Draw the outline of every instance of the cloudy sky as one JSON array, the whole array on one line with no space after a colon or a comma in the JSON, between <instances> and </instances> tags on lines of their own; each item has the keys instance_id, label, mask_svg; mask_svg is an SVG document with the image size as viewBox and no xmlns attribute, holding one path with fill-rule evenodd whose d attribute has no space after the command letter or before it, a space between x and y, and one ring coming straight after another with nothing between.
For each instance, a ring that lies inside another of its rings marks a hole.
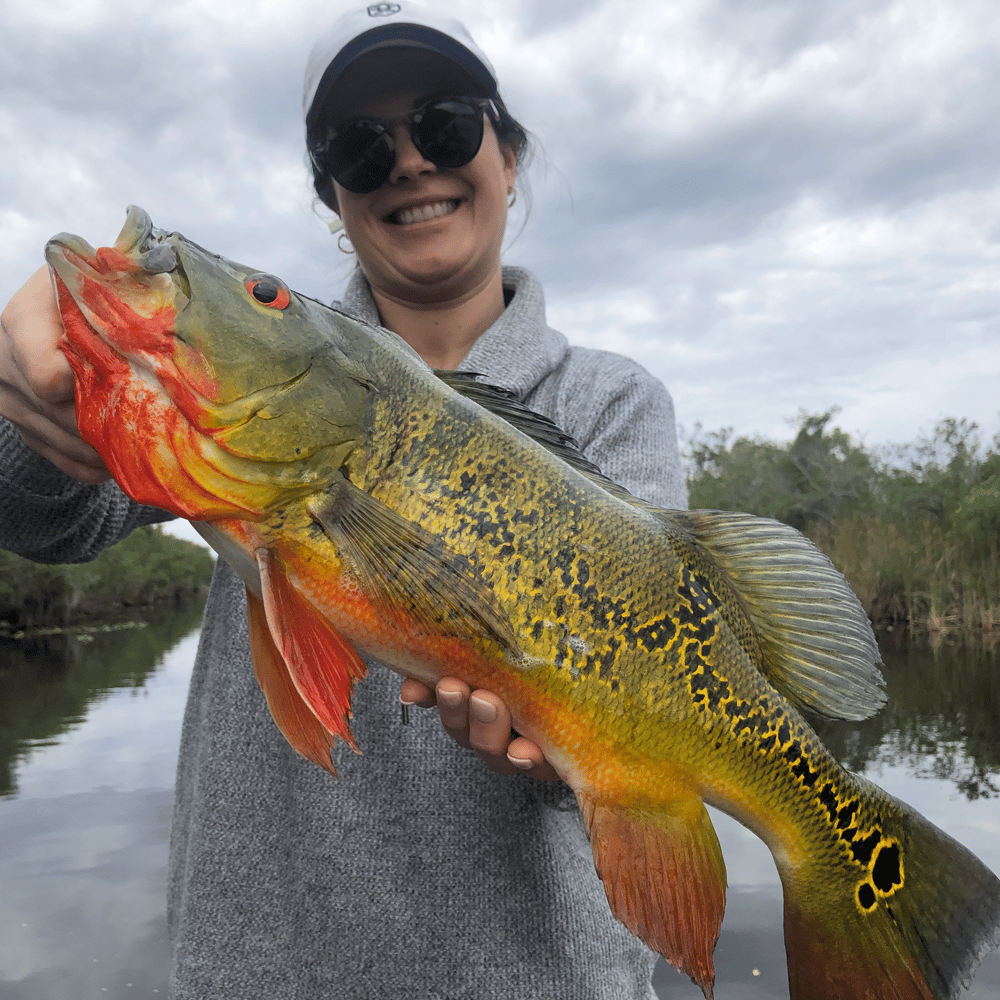
<instances>
[{"instance_id":1,"label":"cloudy sky","mask_svg":"<svg viewBox=\"0 0 1000 1000\"><path fill-rule=\"evenodd\" d=\"M535 202L526 224L515 208L505 259L534 269L545 285L550 323L576 342L620 351L641 361L671 388L680 424L787 439L796 413L840 406L839 425L870 443L910 441L945 415L976 420L988 440L1000 427L1000 25L995 0L572 0L440 0L439 7L461 17L494 63L510 108L541 141L529 176ZM328 0L172 0L3 0L0 35L8 41L0 71L0 295L3 302L41 261L42 245L57 230L76 232L96 245L113 242L131 202L145 206L158 226L179 231L212 250L283 277L295 288L325 300L338 296L351 267L313 205L302 149L301 73L313 39L343 7Z\"/></svg>"}]
</instances>

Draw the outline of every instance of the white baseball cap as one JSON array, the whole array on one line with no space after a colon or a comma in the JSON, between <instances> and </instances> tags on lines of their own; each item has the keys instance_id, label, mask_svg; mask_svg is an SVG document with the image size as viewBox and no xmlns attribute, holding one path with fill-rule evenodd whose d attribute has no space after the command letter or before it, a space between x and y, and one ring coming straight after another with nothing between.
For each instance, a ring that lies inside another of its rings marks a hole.
<instances>
[{"instance_id":1,"label":"white baseball cap","mask_svg":"<svg viewBox=\"0 0 1000 1000\"><path fill-rule=\"evenodd\" d=\"M406 48L426 51L445 57L482 89L481 97L497 97L497 78L492 66L461 21L405 0L403 2L381 2L358 7L342 15L328 32L318 39L308 59L305 75L303 106L307 130L311 130L326 111L331 94L347 68L362 56L375 51L390 48Z\"/></svg>"}]
</instances>

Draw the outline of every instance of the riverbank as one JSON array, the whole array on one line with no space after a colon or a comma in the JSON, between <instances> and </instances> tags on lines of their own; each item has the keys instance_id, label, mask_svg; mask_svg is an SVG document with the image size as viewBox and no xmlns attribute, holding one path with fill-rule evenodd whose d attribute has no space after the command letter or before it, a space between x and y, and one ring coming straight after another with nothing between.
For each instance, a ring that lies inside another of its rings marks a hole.
<instances>
[{"instance_id":1,"label":"riverbank","mask_svg":"<svg viewBox=\"0 0 1000 1000\"><path fill-rule=\"evenodd\" d=\"M85 625L106 621L120 610L189 599L207 592L215 558L206 548L164 533L157 524L138 529L123 542L107 550L93 562L69 565L41 565L0 550L0 636L11 637L26 630Z\"/></svg>"}]
</instances>

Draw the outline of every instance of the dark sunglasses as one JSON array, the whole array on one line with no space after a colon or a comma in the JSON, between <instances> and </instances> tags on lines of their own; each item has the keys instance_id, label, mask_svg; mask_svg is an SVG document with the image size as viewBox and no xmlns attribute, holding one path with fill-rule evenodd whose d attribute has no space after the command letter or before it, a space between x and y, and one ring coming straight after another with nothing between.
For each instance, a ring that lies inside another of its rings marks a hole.
<instances>
[{"instance_id":1,"label":"dark sunglasses","mask_svg":"<svg viewBox=\"0 0 1000 1000\"><path fill-rule=\"evenodd\" d=\"M457 168L468 164L478 154L484 135L484 112L496 124L500 118L492 100L466 97L446 97L430 100L393 121L409 121L411 138L415 147L429 161L441 168ZM329 175L346 190L360 194L374 192L388 180L395 163L395 144L389 128L392 123L362 117L329 128L325 141L310 150L310 155L317 169Z\"/></svg>"}]
</instances>

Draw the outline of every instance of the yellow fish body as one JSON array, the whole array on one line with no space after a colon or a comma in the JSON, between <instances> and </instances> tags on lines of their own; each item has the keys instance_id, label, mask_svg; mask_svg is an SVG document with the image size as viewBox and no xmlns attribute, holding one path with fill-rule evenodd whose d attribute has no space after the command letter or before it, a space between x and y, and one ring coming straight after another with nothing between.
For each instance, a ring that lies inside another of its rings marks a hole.
<instances>
[{"instance_id":1,"label":"yellow fish body","mask_svg":"<svg viewBox=\"0 0 1000 1000\"><path fill-rule=\"evenodd\" d=\"M975 857L908 807L838 765L795 707L861 719L882 705L877 649L862 610L828 560L786 525L739 513L663 511L634 498L599 474L551 424L471 376L430 371L400 339L288 290L281 280L214 256L180 236L154 230L144 212L134 207L114 247L98 249L63 233L47 244L66 331L64 348L76 375L79 426L128 495L191 519L246 581L254 668L277 724L297 751L332 772L329 751L337 735L354 745L349 726L351 686L365 675L359 651L431 684L447 674L496 692L509 705L517 730L535 741L575 792L612 910L625 925L712 995L712 955L724 911L726 868L704 802L730 813L767 842L783 882L790 996L795 1000L939 1000L956 996L1000 931L1000 882Z\"/></svg>"}]
</instances>

